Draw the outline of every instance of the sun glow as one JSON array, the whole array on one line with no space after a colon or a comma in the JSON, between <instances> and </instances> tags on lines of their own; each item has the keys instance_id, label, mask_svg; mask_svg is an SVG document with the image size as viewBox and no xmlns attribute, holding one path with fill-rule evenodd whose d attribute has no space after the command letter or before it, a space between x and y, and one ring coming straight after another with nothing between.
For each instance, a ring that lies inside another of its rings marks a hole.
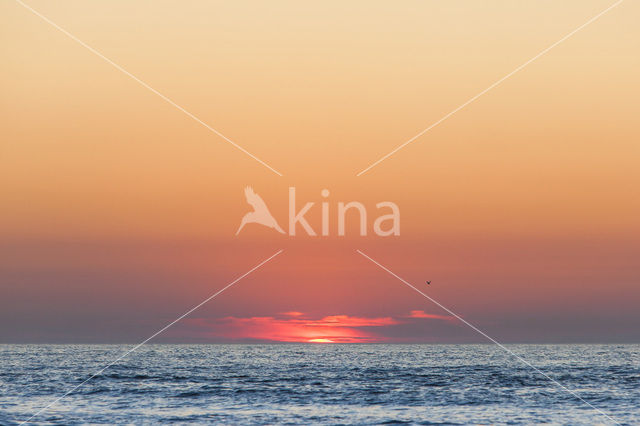
<instances>
[{"instance_id":1,"label":"sun glow","mask_svg":"<svg viewBox=\"0 0 640 426\"><path fill-rule=\"evenodd\" d=\"M299 311L288 311L273 316L253 317L194 318L185 319L181 324L187 330L194 330L191 335L199 335L204 339L222 339L229 340L313 343L375 343L388 341L384 334L384 330L403 324L417 324L427 320L453 320L452 317L443 316L432 314L419 310L414 310L407 314L396 317L371 317L343 315L332 315L316 318Z\"/></svg>"}]
</instances>

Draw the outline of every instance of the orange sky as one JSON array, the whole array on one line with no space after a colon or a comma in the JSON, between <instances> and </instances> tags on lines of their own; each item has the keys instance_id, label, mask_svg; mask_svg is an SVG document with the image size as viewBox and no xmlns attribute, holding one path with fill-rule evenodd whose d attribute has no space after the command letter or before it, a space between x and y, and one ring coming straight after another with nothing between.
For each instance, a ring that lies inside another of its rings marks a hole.
<instances>
[{"instance_id":1,"label":"orange sky","mask_svg":"<svg viewBox=\"0 0 640 426\"><path fill-rule=\"evenodd\" d=\"M482 341L461 325L433 318L405 320L411 311L448 315L355 252L357 247L416 285L432 280L429 294L497 338L512 341L640 341L638 255L640 247L640 132L637 122L640 100L639 3L627 1L363 176L355 177L361 170L608 6L607 1L529 2L325 2L313 5L296 2L190 2L186 4L116 1L51 3L38 0L28 4L284 174L280 178L15 2L0 3L0 115L0 341L139 341L280 249L284 253L210 303L166 337L167 341L271 340L301 341L326 336L383 341ZM246 184L258 191L282 226L287 223L287 190L295 185L299 202L316 202L308 220L320 230L320 190L329 188L331 209L340 201L363 201L374 220L375 202L394 201L401 209L401 236L359 238L352 222L347 237L289 237L255 225L234 236L243 214L250 210L242 193ZM301 312L311 323L338 316L347 323L313 334L283 312ZM349 318L389 318L399 323L365 329L349 326ZM219 325L234 317L232 334Z\"/></svg>"}]
</instances>

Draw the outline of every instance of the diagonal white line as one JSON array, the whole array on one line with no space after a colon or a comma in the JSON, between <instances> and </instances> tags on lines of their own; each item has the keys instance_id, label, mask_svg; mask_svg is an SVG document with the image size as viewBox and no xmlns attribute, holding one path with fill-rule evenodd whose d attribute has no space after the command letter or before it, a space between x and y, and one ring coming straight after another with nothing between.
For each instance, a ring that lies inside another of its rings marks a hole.
<instances>
[{"instance_id":1,"label":"diagonal white line","mask_svg":"<svg viewBox=\"0 0 640 426\"><path fill-rule=\"evenodd\" d=\"M548 52L587 26L595 21L614 8L621 4L625 0L619 0L614 3L560 39L549 46L527 61L486 88L432 124L370 165L355 175L360 176L408 145L470 104L515 74Z\"/></svg>"},{"instance_id":2,"label":"diagonal white line","mask_svg":"<svg viewBox=\"0 0 640 426\"><path fill-rule=\"evenodd\" d=\"M546 378L562 389L569 393L576 398L583 402L615 424L620 424L606 413L591 404L580 396L575 392L569 389L554 379L520 356L515 353L457 314L434 299L418 289L408 282L384 266L361 251L357 249L356 251L364 257L423 296L462 322L466 325L492 342L516 358L520 361L533 369L538 373Z\"/></svg>"},{"instance_id":3,"label":"diagonal white line","mask_svg":"<svg viewBox=\"0 0 640 426\"><path fill-rule=\"evenodd\" d=\"M19 424L22 425L28 423L34 418L51 407L95 377L99 375L108 368L133 352L172 326L176 323L190 314L232 286L236 283L274 258L278 255L283 252L283 248L257 265L215 293L180 316L176 319L165 326L146 339L129 350L105 366L85 380L68 391L66 393L38 411L25 421Z\"/></svg>"},{"instance_id":4,"label":"diagonal white line","mask_svg":"<svg viewBox=\"0 0 640 426\"><path fill-rule=\"evenodd\" d=\"M281 173L266 163L214 128L209 125L193 114L134 75L95 49L73 35L60 26L25 3L20 0L14 0L19 4L67 36L87 49L91 52L134 80L141 85L161 98L165 101L185 114L189 117L232 145L236 148L255 160L279 176L283 176Z\"/></svg>"}]
</instances>

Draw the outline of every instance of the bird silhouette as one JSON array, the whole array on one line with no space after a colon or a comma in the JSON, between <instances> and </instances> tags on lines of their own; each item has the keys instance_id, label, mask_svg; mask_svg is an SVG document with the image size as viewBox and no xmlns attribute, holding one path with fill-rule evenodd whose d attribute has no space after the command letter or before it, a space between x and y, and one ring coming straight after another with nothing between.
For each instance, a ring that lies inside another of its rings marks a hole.
<instances>
[{"instance_id":1,"label":"bird silhouette","mask_svg":"<svg viewBox=\"0 0 640 426\"><path fill-rule=\"evenodd\" d=\"M426 281L427 285L430 285L431 283L431 281Z\"/></svg>"},{"instance_id":2,"label":"bird silhouette","mask_svg":"<svg viewBox=\"0 0 640 426\"><path fill-rule=\"evenodd\" d=\"M275 219L271 214L262 198L250 187L246 187L244 191L247 202L252 206L254 210L245 214L241 221L240 226L236 233L237 236L246 223L257 223L274 229L284 234L284 230L280 227Z\"/></svg>"}]
</instances>

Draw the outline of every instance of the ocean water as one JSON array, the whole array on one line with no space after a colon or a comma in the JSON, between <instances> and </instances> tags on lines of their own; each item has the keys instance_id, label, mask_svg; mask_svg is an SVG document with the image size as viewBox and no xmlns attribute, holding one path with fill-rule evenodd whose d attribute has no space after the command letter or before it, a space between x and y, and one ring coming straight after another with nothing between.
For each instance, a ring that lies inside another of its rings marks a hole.
<instances>
[{"instance_id":1,"label":"ocean water","mask_svg":"<svg viewBox=\"0 0 640 426\"><path fill-rule=\"evenodd\" d=\"M277 345L146 345L120 361L32 420L36 424L105 424L208 423L231 424L502 424L613 424L610 420L496 346L484 345L281 344ZM0 425L19 424L116 358L131 347L124 345L0 345ZM514 351L621 424L640 424L640 345L507 345Z\"/></svg>"}]
</instances>

